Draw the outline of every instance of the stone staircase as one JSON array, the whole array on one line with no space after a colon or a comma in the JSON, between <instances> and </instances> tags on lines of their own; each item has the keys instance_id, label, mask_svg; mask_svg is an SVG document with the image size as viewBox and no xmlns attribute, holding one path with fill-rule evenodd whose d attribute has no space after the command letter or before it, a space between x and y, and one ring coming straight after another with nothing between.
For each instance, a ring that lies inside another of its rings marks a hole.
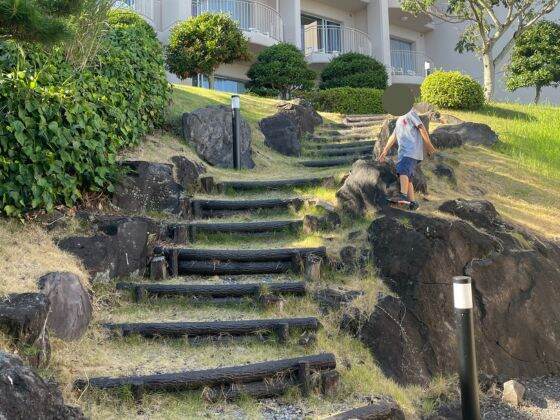
<instances>
[{"instance_id":1,"label":"stone staircase","mask_svg":"<svg viewBox=\"0 0 560 420\"><path fill-rule=\"evenodd\" d=\"M306 159L300 161L301 165L312 168L325 168L352 165L356 160L372 157L373 153L374 140L384 120L385 115L365 115L361 116L347 116L342 124L339 123L321 126L316 134L303 144L303 154Z\"/></svg>"}]
</instances>

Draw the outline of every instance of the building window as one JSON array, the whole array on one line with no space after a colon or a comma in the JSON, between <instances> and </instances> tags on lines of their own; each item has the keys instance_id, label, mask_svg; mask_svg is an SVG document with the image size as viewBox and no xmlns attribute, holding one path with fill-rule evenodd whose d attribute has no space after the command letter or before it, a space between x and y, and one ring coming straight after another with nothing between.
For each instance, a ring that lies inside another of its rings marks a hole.
<instances>
[{"instance_id":1,"label":"building window","mask_svg":"<svg viewBox=\"0 0 560 420\"><path fill-rule=\"evenodd\" d=\"M232 79L229 79L224 77L216 76L214 83L214 90L232 93L244 93L246 90L246 86L244 82ZM209 88L209 81L207 76L202 75L198 75L198 77L193 78L193 85L198 87Z\"/></svg>"},{"instance_id":2,"label":"building window","mask_svg":"<svg viewBox=\"0 0 560 420\"><path fill-rule=\"evenodd\" d=\"M302 36L302 44L305 54L310 54L315 52L330 53L328 54L341 52L342 46L342 30L341 23L310 15L301 14Z\"/></svg>"},{"instance_id":3,"label":"building window","mask_svg":"<svg viewBox=\"0 0 560 420\"><path fill-rule=\"evenodd\" d=\"M394 73L397 74L414 76L420 74L421 72L417 64L417 55L416 55L414 42L404 40L395 38L390 38L391 54L391 61Z\"/></svg>"}]
</instances>

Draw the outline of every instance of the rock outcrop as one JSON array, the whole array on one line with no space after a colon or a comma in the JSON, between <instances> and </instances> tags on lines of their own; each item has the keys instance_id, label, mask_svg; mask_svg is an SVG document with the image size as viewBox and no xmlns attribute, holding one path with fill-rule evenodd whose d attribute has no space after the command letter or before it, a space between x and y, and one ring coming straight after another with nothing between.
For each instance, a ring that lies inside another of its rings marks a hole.
<instances>
[{"instance_id":1,"label":"rock outcrop","mask_svg":"<svg viewBox=\"0 0 560 420\"><path fill-rule=\"evenodd\" d=\"M175 177L179 185L188 193L193 193L198 189L199 181L199 177L206 172L206 168L201 164L192 160L191 160L184 156L175 156L171 158L175 168Z\"/></svg>"},{"instance_id":2,"label":"rock outcrop","mask_svg":"<svg viewBox=\"0 0 560 420\"><path fill-rule=\"evenodd\" d=\"M560 325L549 320L560 319L560 309L556 303L560 298L560 246L537 238L504 222L489 202L459 200L442 204L440 209L463 219L451 220L393 209L372 223L368 231L373 258L383 280L395 295L380 298L375 313L355 315L349 325L360 324L359 335L374 354L384 372L402 383L426 383L434 374L455 372L457 359L452 292L452 276L469 275L473 280L477 355L480 371L491 374L498 373L512 377L535 376L560 373Z\"/></svg>"},{"instance_id":3,"label":"rock outcrop","mask_svg":"<svg viewBox=\"0 0 560 420\"><path fill-rule=\"evenodd\" d=\"M81 420L86 418L79 408L65 405L61 393L56 384L47 383L33 370L23 364L21 359L14 355L0 351L0 418L4 419L71 420Z\"/></svg>"},{"instance_id":4,"label":"rock outcrop","mask_svg":"<svg viewBox=\"0 0 560 420\"><path fill-rule=\"evenodd\" d=\"M213 166L225 168L233 168L233 140L232 111L228 106L220 105L198 109L190 113L184 114L182 120L185 139L194 146L198 155L206 162ZM241 150L241 166L244 168L252 168L255 166L252 156L252 141L251 128L249 124L245 119L241 118L241 142L240 146Z\"/></svg>"},{"instance_id":5,"label":"rock outcrop","mask_svg":"<svg viewBox=\"0 0 560 420\"><path fill-rule=\"evenodd\" d=\"M498 136L488 125L479 123L469 122L464 122L457 124L443 125L435 129L431 135L432 143L438 148L447 148L458 147L464 144L479 145L489 147L493 146L498 140Z\"/></svg>"},{"instance_id":6,"label":"rock outcrop","mask_svg":"<svg viewBox=\"0 0 560 420\"><path fill-rule=\"evenodd\" d=\"M20 294L11 294L5 297L0 300L0 330L13 338L15 343L22 351L30 363L34 366L41 366L49 362L50 356L50 343L48 333L46 329L48 313L49 313L49 300L43 293L22 293ZM0 380L4 373L1 368ZM0 401L0 414L2 409L1 399Z\"/></svg>"},{"instance_id":7,"label":"rock outcrop","mask_svg":"<svg viewBox=\"0 0 560 420\"><path fill-rule=\"evenodd\" d=\"M280 113L287 115L294 123L298 130L298 137L300 138L307 134L312 134L317 126L321 125L323 121L322 117L315 110L310 102L302 99L296 99L289 102L281 102L277 107Z\"/></svg>"},{"instance_id":8,"label":"rock outcrop","mask_svg":"<svg viewBox=\"0 0 560 420\"><path fill-rule=\"evenodd\" d=\"M181 209L181 196L183 189L175 180L173 176L173 165L168 164L140 161L128 161L123 163L128 172L117 185L113 194L112 200L114 204L123 210L131 212L144 212L149 211L178 213Z\"/></svg>"},{"instance_id":9,"label":"rock outcrop","mask_svg":"<svg viewBox=\"0 0 560 420\"><path fill-rule=\"evenodd\" d=\"M45 275L39 278L38 283L39 290L46 295L50 303L50 308L47 320L47 325L49 329L55 336L65 340L74 340L80 338L85 332L92 318L92 306L91 297L76 275L68 272L53 272Z\"/></svg>"}]
</instances>

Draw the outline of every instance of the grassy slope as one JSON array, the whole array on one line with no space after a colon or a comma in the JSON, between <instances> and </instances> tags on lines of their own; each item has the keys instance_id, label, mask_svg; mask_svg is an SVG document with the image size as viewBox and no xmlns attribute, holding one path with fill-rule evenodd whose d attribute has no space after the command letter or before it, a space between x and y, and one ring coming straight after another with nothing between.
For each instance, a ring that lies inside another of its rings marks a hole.
<instances>
[{"instance_id":1,"label":"grassy slope","mask_svg":"<svg viewBox=\"0 0 560 420\"><path fill-rule=\"evenodd\" d=\"M429 170L433 163L426 162L430 193L422 208L422 212L432 212L443 199L458 197L476 198L479 186L486 190L485 198L492 200L504 215L547 236L560 237L560 224L557 219L557 209L560 205L560 180L558 174L558 156L554 156L554 147L558 150L559 140L552 136L559 123L543 124L549 121L560 121L560 109L497 104L478 113L454 113L466 119L488 123L499 132L502 142L495 150L471 147L444 152L451 160L455 160L459 184L455 186L436 178ZM173 395L150 394L139 409L130 399L104 393L92 393L82 396L70 392L71 381L77 376L99 374L132 373L141 365L143 371L154 371L174 361L170 368L214 366L226 357L228 364L292 355L293 346L280 347L272 343L247 342L223 346L212 343L188 344L181 341L159 342L131 338L124 341L110 340L100 328L92 328L85 338L75 343L65 343L55 340L53 344L53 361L47 372L60 379L69 400L87 404L89 413L98 418L145 416L173 418L201 415L210 412L235 417L240 409L250 416L255 415L255 404L249 401L233 405L216 405L209 407L197 396L192 393ZM35 289L35 279L43 272L61 268L82 274L79 262L55 248L48 234L38 227L0 220L0 293ZM402 388L383 377L369 353L361 344L336 328L336 319L321 319L329 327L320 334L318 345L307 351L326 350L335 352L342 364L341 369L344 379L343 399L353 401L360 396L380 393L393 395L410 413L424 392L416 387ZM308 314L317 314L316 304L308 299L301 302L289 300L279 313L248 306L244 308L186 308L182 302L150 303L137 307L129 305L127 297L115 296L111 286L96 286L98 308L94 322L130 319L174 320L188 315L194 319L213 319L236 316L245 317ZM292 160L272 152L264 146L262 135L256 130L259 119L275 112L275 100L242 96L243 113L252 126L257 169L240 173L239 177L249 178L268 177L289 177L310 172L294 166ZM177 153L193 157L195 153L172 134L158 133L147 138L141 148L126 152L123 156L164 162ZM181 113L203 106L229 102L229 95L196 88L178 87L175 92L170 118L177 120ZM331 233L329 238L303 235L299 232L280 238L274 238L274 242L288 245L329 243L332 251L348 231L365 228L369 222L365 220L358 224L347 220L341 231ZM371 306L379 286L374 274L367 274L360 279L331 274L324 282L366 288L370 293L356 304ZM317 413L325 414L343 408L342 400L300 402L297 397L289 400ZM334 201L334 188L313 188L298 193ZM429 395L437 395L446 383L436 379ZM230 176L226 170L210 169L210 173L220 177ZM344 169L311 172L343 174ZM341 116L325 115L328 120L339 121ZM0 348L8 345L0 336ZM227 247L240 244L228 240ZM421 403L429 407L431 402L425 400ZM521 112L530 116L520 118ZM540 147L529 147L533 142Z\"/></svg>"}]
</instances>

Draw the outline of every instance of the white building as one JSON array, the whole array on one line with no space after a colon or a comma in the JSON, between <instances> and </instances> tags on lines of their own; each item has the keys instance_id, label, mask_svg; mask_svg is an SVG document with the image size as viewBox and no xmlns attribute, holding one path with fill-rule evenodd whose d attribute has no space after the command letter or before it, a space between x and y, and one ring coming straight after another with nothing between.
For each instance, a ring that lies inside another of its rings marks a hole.
<instances>
[{"instance_id":1,"label":"white building","mask_svg":"<svg viewBox=\"0 0 560 420\"><path fill-rule=\"evenodd\" d=\"M207 11L228 13L236 20L249 40L251 50L255 54L266 47L282 41L289 42L302 49L311 68L319 70L335 56L348 52L356 52L371 55L386 65L392 84L406 84L418 86L426 75L427 69L461 70L482 82L482 66L479 58L470 53L460 54L453 51L461 29L457 26L434 20L428 16L414 16L401 10L399 0L125 0L125 2L146 18L155 28L161 41L165 43L174 24ZM216 89L233 92L243 92L247 80L246 73L251 63L241 62L222 66L216 72ZM535 90L525 89L511 93L504 90L501 65L497 70L499 74L497 82L496 98L500 100L531 102ZM541 99L560 104L560 91L550 88L543 90ZM207 86L207 80L200 78L186 82L201 86ZM560 15L559 8L546 18L557 20Z\"/></svg>"}]
</instances>

